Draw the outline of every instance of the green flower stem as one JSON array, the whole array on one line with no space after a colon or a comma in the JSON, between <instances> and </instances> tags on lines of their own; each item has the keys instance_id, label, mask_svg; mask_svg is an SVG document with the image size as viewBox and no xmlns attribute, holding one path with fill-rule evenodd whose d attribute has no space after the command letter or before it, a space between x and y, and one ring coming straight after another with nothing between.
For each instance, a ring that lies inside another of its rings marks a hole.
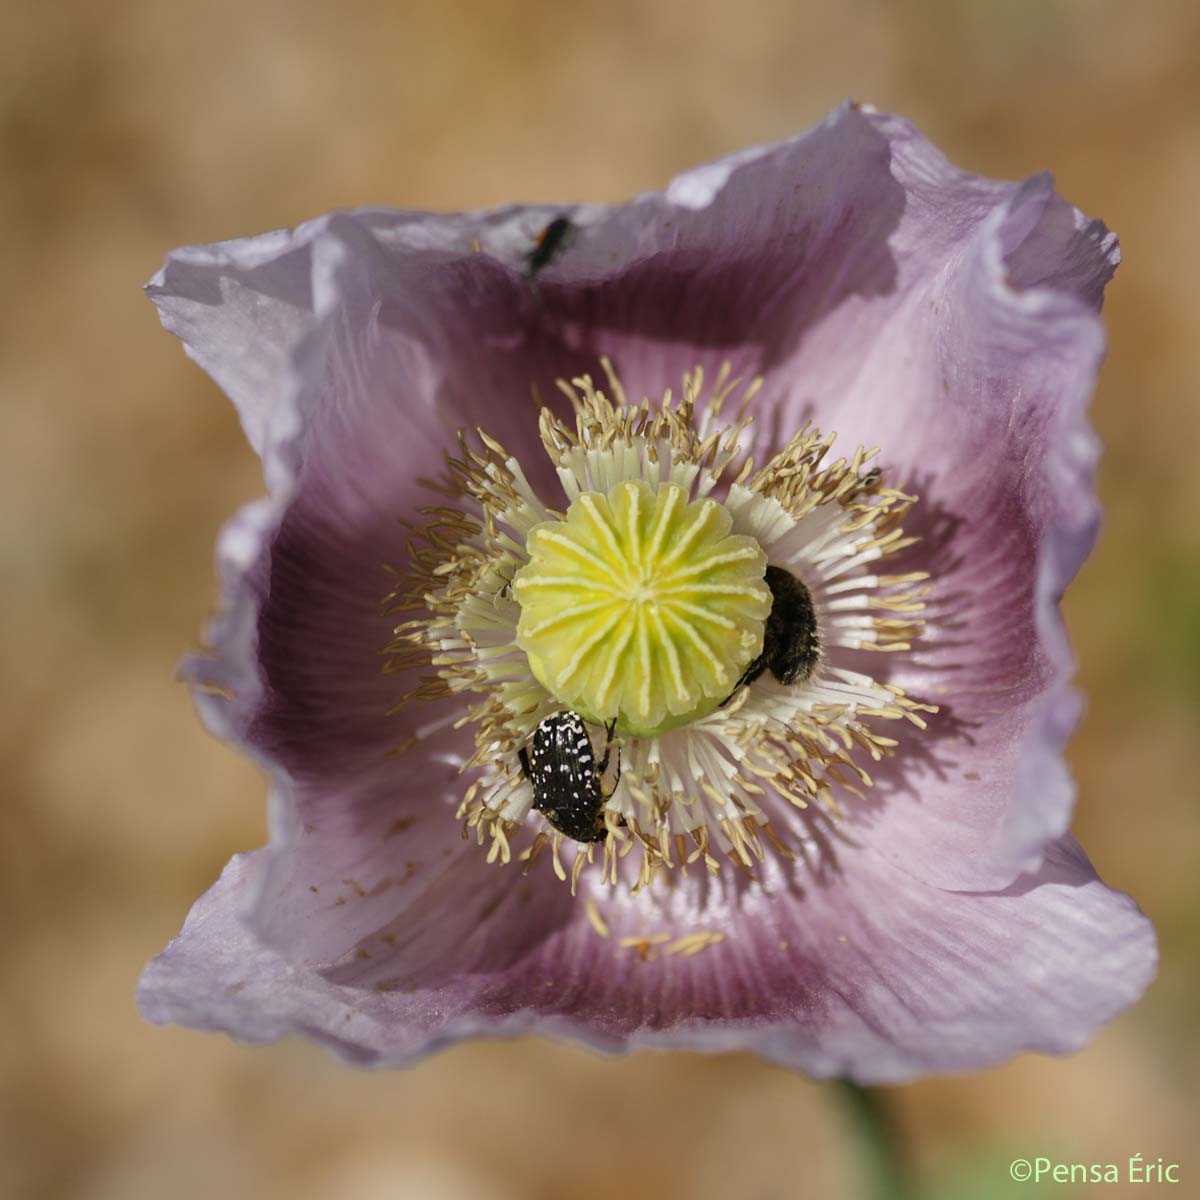
<instances>
[{"instance_id":1,"label":"green flower stem","mask_svg":"<svg viewBox=\"0 0 1200 1200\"><path fill-rule=\"evenodd\" d=\"M880 1089L866 1089L848 1081L836 1081L850 1118L852 1139L863 1176L863 1200L910 1200L913 1194L897 1128L890 1118L884 1092Z\"/></svg>"}]
</instances>

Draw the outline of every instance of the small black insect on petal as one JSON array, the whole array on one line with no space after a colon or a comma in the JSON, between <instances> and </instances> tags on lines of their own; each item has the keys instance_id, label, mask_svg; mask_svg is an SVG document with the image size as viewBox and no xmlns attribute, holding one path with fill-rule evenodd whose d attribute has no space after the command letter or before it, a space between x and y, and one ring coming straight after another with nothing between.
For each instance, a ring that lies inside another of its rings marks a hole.
<instances>
[{"instance_id":1,"label":"small black insect on petal","mask_svg":"<svg viewBox=\"0 0 1200 1200\"><path fill-rule=\"evenodd\" d=\"M564 216L559 216L546 225L536 238L533 248L527 257L526 277L532 281L540 271L547 267L556 256L565 246L568 235L572 229L571 221Z\"/></svg>"},{"instance_id":2,"label":"small black insect on petal","mask_svg":"<svg viewBox=\"0 0 1200 1200\"><path fill-rule=\"evenodd\" d=\"M604 839L607 832L602 814L606 800L601 781L609 760L610 744L599 766L582 718L574 711L563 711L545 718L535 730L528 749L522 747L519 752L521 765L533 789L534 805L554 828L577 842L596 842Z\"/></svg>"},{"instance_id":3,"label":"small black insect on petal","mask_svg":"<svg viewBox=\"0 0 1200 1200\"><path fill-rule=\"evenodd\" d=\"M764 578L773 596L772 607L765 624L763 650L748 666L734 689L753 682L769 669L778 682L788 685L807 680L812 674L819 660L820 650L815 611L809 589L786 569L768 565Z\"/></svg>"}]
</instances>

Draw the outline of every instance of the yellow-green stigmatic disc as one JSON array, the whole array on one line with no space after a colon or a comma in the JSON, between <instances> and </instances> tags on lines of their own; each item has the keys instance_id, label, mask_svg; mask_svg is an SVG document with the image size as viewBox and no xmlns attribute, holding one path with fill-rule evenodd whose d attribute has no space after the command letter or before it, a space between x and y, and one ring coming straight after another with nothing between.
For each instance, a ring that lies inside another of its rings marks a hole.
<instances>
[{"instance_id":1,"label":"yellow-green stigmatic disc","mask_svg":"<svg viewBox=\"0 0 1200 1200\"><path fill-rule=\"evenodd\" d=\"M730 534L732 518L721 504L708 498L689 502L685 489L671 482L654 487L639 479L617 483L608 493L583 492L571 503L564 520L537 524L527 538L529 562L516 573L512 586L521 610L516 637L537 680L563 704L596 724L616 719L618 731L636 736L652 736L711 713L727 698L747 665L762 649L764 624L773 600L765 582L766 556L755 538Z\"/></svg>"}]
</instances>

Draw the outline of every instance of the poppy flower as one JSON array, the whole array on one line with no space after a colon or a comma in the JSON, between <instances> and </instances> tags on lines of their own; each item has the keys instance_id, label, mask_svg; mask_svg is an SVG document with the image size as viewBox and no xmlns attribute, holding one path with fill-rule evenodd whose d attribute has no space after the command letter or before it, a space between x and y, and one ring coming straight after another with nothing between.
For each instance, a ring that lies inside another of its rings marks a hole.
<instances>
[{"instance_id":1,"label":"poppy flower","mask_svg":"<svg viewBox=\"0 0 1200 1200\"><path fill-rule=\"evenodd\" d=\"M1114 235L1058 198L1047 175L1005 184L958 171L907 123L850 103L805 135L694 170L623 206L525 207L452 215L367 209L321 217L295 230L173 252L148 289L166 325L229 395L263 464L268 494L236 514L218 538L221 608L184 671L206 725L264 767L270 787L270 845L235 857L140 983L145 1016L261 1042L300 1032L356 1063L404 1065L459 1039L541 1033L613 1052L639 1047L745 1050L813 1074L875 1083L988 1065L1024 1049L1068 1052L1141 994L1155 971L1154 932L1130 899L1105 887L1068 831L1075 792L1061 754L1080 712L1058 600L1095 540L1097 443L1085 413L1105 344L1098 308L1119 256Z\"/></svg>"}]
</instances>

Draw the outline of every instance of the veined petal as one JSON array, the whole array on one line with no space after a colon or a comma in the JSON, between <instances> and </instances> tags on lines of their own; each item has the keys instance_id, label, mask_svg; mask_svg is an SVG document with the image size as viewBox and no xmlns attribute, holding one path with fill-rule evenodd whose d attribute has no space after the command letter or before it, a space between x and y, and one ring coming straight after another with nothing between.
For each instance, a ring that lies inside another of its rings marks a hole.
<instances>
[{"instance_id":1,"label":"veined petal","mask_svg":"<svg viewBox=\"0 0 1200 1200\"><path fill-rule=\"evenodd\" d=\"M691 893L688 914L704 928L660 938L652 914L605 903L598 908L607 937L579 912L557 927L563 912L526 904L519 886L463 938L438 938L442 954L419 970L407 969L406 950L351 960L340 972L296 964L259 944L237 914L252 886L258 856L240 856L194 909L182 933L146 971L138 997L142 1011L152 1020L223 1030L247 1041L268 1041L294 1032L314 1037L352 1061L401 1066L460 1038L533 1032L579 1040L608 1053L646 1047L724 1051L745 1048L818 1077L845 1076L864 1083L901 1082L931 1071L959 1071L990 1065L1022 1049L1066 1053L1140 994L1152 976L1156 959L1152 930L1130 900L1104 887L1070 839L1053 846L1039 872L997 893L954 893L923 885L868 849L841 856L838 888L812 888L779 875L753 904L734 909ZM523 913L524 952L511 958L512 943L514 908ZM451 904L437 917L459 925Z\"/></svg>"},{"instance_id":2,"label":"veined petal","mask_svg":"<svg viewBox=\"0 0 1200 1200\"><path fill-rule=\"evenodd\" d=\"M931 574L926 637L910 662L898 664L892 681L939 704L942 710L914 759L900 758L881 772L880 807L872 841L907 868L947 888L995 888L1036 867L1044 846L1067 830L1075 793L1060 752L1079 711L1068 682L1074 666L1058 612L1058 599L1093 543L1098 513L1092 481L1098 448L1085 411L1103 354L1104 338L1094 301L1118 260L1115 239L1097 222L1087 222L1056 197L1047 177L1038 177L1010 194L964 233L949 259L929 255L923 274L900 280L909 301L886 321L853 379L836 378L841 428L886 446L884 463L920 497L908 530L922 539L897 569L918 565ZM941 231L942 213L960 190L964 209L977 192L928 150L925 161L908 168L927 188L925 222ZM816 379L825 360L810 345L795 370ZM1041 273L1035 278L1011 263L1036 262Z\"/></svg>"}]
</instances>

